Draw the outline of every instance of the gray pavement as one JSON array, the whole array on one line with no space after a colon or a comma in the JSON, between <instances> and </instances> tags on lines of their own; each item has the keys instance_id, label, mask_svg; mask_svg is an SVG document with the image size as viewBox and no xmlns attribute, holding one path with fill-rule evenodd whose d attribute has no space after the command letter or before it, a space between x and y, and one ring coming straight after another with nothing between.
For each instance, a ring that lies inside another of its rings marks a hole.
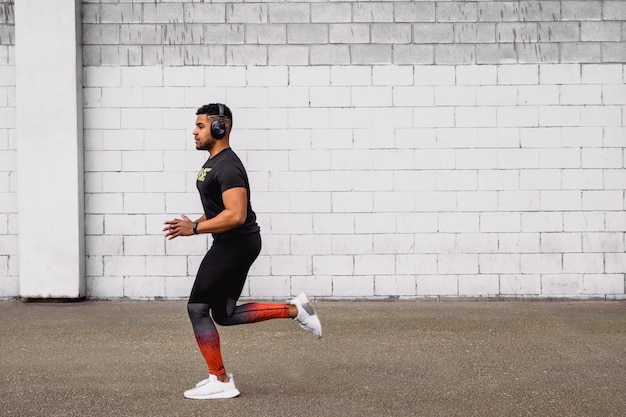
<instances>
[{"instance_id":1,"label":"gray pavement","mask_svg":"<svg viewBox=\"0 0 626 417\"><path fill-rule=\"evenodd\" d=\"M626 412L626 302L471 301L321 302L315 304L324 326L324 338L319 341L287 319L220 329L227 371L234 373L241 396L231 400L186 400L181 393L206 376L206 368L196 346L182 301L132 302L89 301L71 304L47 304L0 301L0 416L432 416L624 416Z\"/></svg>"}]
</instances>

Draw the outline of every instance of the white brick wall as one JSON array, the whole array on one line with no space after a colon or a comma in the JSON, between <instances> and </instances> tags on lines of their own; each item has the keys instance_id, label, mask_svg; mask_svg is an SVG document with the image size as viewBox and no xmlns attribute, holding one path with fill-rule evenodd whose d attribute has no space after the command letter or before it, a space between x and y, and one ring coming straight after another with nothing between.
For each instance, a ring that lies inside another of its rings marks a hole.
<instances>
[{"instance_id":1,"label":"white brick wall","mask_svg":"<svg viewBox=\"0 0 626 417\"><path fill-rule=\"evenodd\" d=\"M521 296L598 296L619 297L623 294L624 228L615 220L624 210L623 149L616 147L604 148L602 142L568 144L568 140L587 125L581 115L587 104L597 104L598 90L577 78L540 82L540 74L550 74L554 65L511 65L494 67L496 82L473 66L447 67L448 78L427 67L382 67L374 65L355 68L351 73L344 67L247 67L237 77L247 80L242 88L224 90L226 103L233 95L236 125L254 132L285 133L280 149L253 146L254 135L245 141L249 149L237 147L237 132L233 142L246 161L252 178L264 180L253 189L253 201L264 227L265 249L250 278L249 297L281 297L301 287L324 297ZM120 295L119 287L105 288L100 281L124 274L122 294L132 297L184 296L183 283L166 295L163 277L185 276L188 283L195 270L184 258L201 253L207 241L183 244L190 252L175 249L183 242L163 243L158 236L142 236L146 214L154 221L160 213L199 212L199 204L190 180L201 161L187 143L174 146L184 152L124 150L94 153L87 165L101 174L101 193L120 194L121 207L104 216L104 230L91 237L92 255L102 259L101 278L90 277L95 292L98 287L104 296ZM307 103L270 109L267 97L273 84L312 98L310 106L322 106L313 112ZM183 134L194 110L172 108L149 101L157 115L179 114L168 127L176 133L174 141L190 142ZM424 90L434 99L422 106L417 102L393 106L394 90L431 84L435 90ZM346 104L352 107L347 120L336 121L353 141L336 149L329 117ZM387 137L406 127L428 130L423 142L420 129L398 137L412 146L386 150ZM145 67L146 73L178 74L201 82L192 74L217 74L221 69L208 67L202 72ZM413 107L410 124L376 116L383 111L400 111L404 105ZM148 112L129 116L129 130L154 128ZM124 238L115 249L94 249L111 237ZM102 98L95 110L127 112ZM289 143L289 131L304 132L307 142ZM321 81L307 87L299 77L306 72ZM488 100L496 86L503 86L503 99ZM479 127L505 126L507 130L480 132ZM110 96L129 94L121 82L118 92L106 90ZM580 63L576 72L589 75L589 67ZM582 234L596 218L595 233ZM309 139L314 137L324 139L314 149ZM613 126L612 116L596 124ZM610 105L593 110L601 116ZM310 180L320 175L314 189Z\"/></svg>"},{"instance_id":2,"label":"white brick wall","mask_svg":"<svg viewBox=\"0 0 626 417\"><path fill-rule=\"evenodd\" d=\"M17 179L16 104L16 84L15 51L13 5L6 1L0 1L0 299L15 296L19 291L19 285L17 225L18 221L17 190Z\"/></svg>"},{"instance_id":3,"label":"white brick wall","mask_svg":"<svg viewBox=\"0 0 626 417\"><path fill-rule=\"evenodd\" d=\"M182 212L195 217L201 212L194 176L206 156L194 150L191 133L196 108L209 101L224 101L233 109L235 126L232 144L248 168L252 185L252 201L262 227L264 246L243 292L246 297L282 299L303 289L315 296L334 298L439 297L586 297L625 298L626 165L626 53L623 26L626 10L619 2L551 2L480 1L260 3L218 3L172 0L165 3L83 0L83 32L87 282L89 297L185 298L211 238L206 236L164 242L161 222ZM16 242L15 70L11 2L0 0L0 168L0 297L16 296L19 279Z\"/></svg>"}]
</instances>

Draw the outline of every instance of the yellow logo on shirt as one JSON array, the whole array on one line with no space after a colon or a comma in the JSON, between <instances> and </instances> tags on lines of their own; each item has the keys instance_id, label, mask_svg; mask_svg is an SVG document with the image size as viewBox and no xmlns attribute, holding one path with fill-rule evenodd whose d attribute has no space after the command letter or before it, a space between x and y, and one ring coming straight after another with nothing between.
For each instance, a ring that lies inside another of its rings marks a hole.
<instances>
[{"instance_id":1,"label":"yellow logo on shirt","mask_svg":"<svg viewBox=\"0 0 626 417\"><path fill-rule=\"evenodd\" d=\"M197 180L202 182L203 181L205 180L206 176L212 169L213 168L201 168L197 176Z\"/></svg>"}]
</instances>

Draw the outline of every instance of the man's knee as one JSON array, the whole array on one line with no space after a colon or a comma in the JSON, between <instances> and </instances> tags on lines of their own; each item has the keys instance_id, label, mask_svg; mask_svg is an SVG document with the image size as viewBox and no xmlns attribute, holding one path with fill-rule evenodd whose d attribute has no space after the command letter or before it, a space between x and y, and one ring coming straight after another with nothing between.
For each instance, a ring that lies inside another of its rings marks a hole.
<instances>
[{"instance_id":1,"label":"man's knee","mask_svg":"<svg viewBox=\"0 0 626 417\"><path fill-rule=\"evenodd\" d=\"M198 303L188 303L187 308L188 314L191 320L192 320L209 316L209 311L210 307L208 304Z\"/></svg>"},{"instance_id":2,"label":"man's knee","mask_svg":"<svg viewBox=\"0 0 626 417\"><path fill-rule=\"evenodd\" d=\"M223 326L227 326L232 324L231 318L235 310L236 306L236 300L228 298L222 308L217 309L213 309L213 318L216 323Z\"/></svg>"}]
</instances>

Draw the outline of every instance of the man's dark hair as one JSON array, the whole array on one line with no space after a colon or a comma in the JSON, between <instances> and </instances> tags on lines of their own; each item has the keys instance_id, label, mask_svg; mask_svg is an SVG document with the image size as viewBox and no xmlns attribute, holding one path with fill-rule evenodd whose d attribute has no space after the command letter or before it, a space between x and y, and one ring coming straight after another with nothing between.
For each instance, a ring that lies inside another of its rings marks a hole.
<instances>
[{"instance_id":1,"label":"man's dark hair","mask_svg":"<svg viewBox=\"0 0 626 417\"><path fill-rule=\"evenodd\" d=\"M197 110L196 115L204 114L208 116L211 115L219 115L219 107L217 103L212 103L204 105ZM224 104L222 104L224 110L223 117L230 120L232 126L232 113L229 107Z\"/></svg>"}]
</instances>

